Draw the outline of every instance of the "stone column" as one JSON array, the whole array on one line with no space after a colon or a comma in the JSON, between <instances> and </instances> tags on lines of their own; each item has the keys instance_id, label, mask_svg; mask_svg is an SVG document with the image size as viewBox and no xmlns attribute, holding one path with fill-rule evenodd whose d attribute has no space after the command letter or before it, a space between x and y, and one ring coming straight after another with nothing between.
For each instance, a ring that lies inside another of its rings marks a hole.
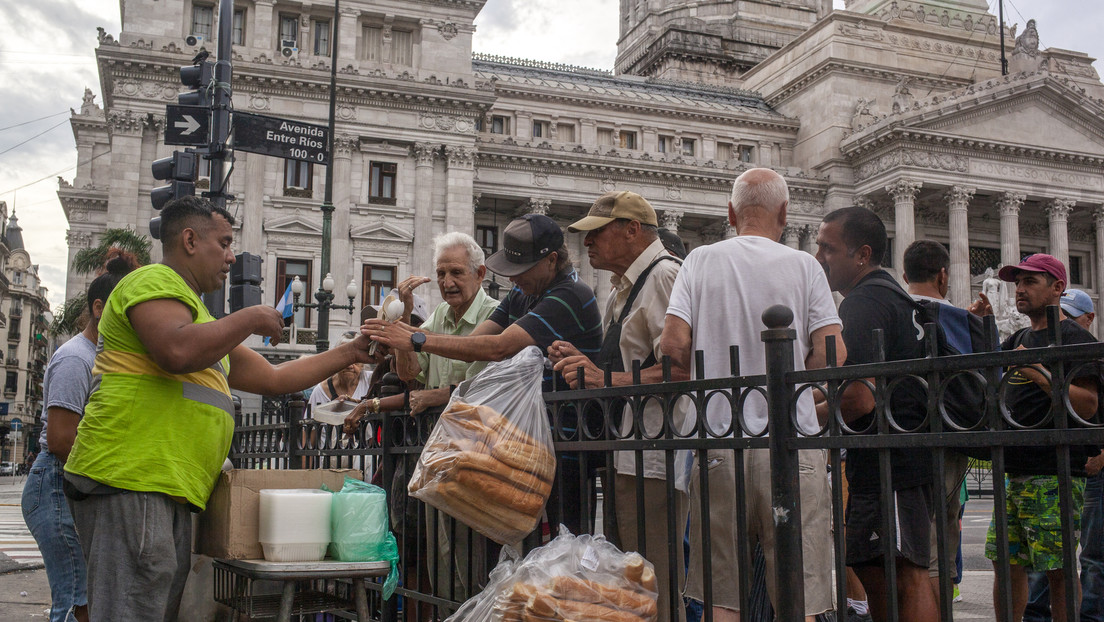
<instances>
[{"instance_id":1,"label":"stone column","mask_svg":"<svg viewBox=\"0 0 1104 622\"><path fill-rule=\"evenodd\" d=\"M355 273L352 263L352 241L350 236L352 172L352 151L359 149L359 138L347 135L335 135L333 159L334 173L333 198L334 209L332 224L331 249L331 273L334 278L334 304L348 304L345 288ZM330 313L331 335L335 335L351 323L359 324L358 320L353 320L348 313L341 310L335 310Z\"/></svg>"},{"instance_id":2,"label":"stone column","mask_svg":"<svg viewBox=\"0 0 1104 622\"><path fill-rule=\"evenodd\" d=\"M1099 309L1100 304L1104 303L1104 205L1098 205L1093 210L1093 217L1095 228L1095 287L1098 298L1097 307ZM1096 333L1099 337L1101 323L1097 320L1096 325Z\"/></svg>"},{"instance_id":3,"label":"stone column","mask_svg":"<svg viewBox=\"0 0 1104 622\"><path fill-rule=\"evenodd\" d=\"M772 143L765 141L760 141L758 147L757 162L759 166L766 167L771 167L774 163L772 153L773 150Z\"/></svg>"},{"instance_id":4,"label":"stone column","mask_svg":"<svg viewBox=\"0 0 1104 622\"><path fill-rule=\"evenodd\" d=\"M265 162L267 156L250 153L235 154L238 159L244 157L245 186L242 194L243 208L241 228L241 250L259 253L265 248L263 236L265 181ZM272 293L276 286L275 279L265 282L264 300L266 304L274 303L279 293ZM275 271L275 259L271 265Z\"/></svg>"},{"instance_id":5,"label":"stone column","mask_svg":"<svg viewBox=\"0 0 1104 622\"><path fill-rule=\"evenodd\" d=\"M415 160L415 190L413 256L412 266L415 275L430 277L435 273L435 266L430 265L432 261L430 245L433 234L433 217L434 207L432 199L433 190L434 164L437 154L435 146L424 143L419 143L412 146L411 153Z\"/></svg>"},{"instance_id":6,"label":"stone column","mask_svg":"<svg viewBox=\"0 0 1104 622\"><path fill-rule=\"evenodd\" d=\"M902 269L904 251L915 239L914 200L917 193L922 186L922 182L906 178L902 178L884 188L893 197L895 209L895 236L893 246L893 267L900 273Z\"/></svg>"},{"instance_id":7,"label":"stone column","mask_svg":"<svg viewBox=\"0 0 1104 622\"><path fill-rule=\"evenodd\" d=\"M949 217L950 259L949 281L950 297L952 304L963 306L969 303L971 298L969 252L968 205L975 192L975 188L954 185L947 193ZM904 268L903 263L896 266L903 275Z\"/></svg>"},{"instance_id":8,"label":"stone column","mask_svg":"<svg viewBox=\"0 0 1104 622\"><path fill-rule=\"evenodd\" d=\"M664 211L663 213L659 218L659 226L665 228L671 232L677 234L680 223L683 216L683 210L669 209Z\"/></svg>"},{"instance_id":9,"label":"stone column","mask_svg":"<svg viewBox=\"0 0 1104 622\"><path fill-rule=\"evenodd\" d=\"M780 242L793 249L800 250L800 244L801 226L797 225L786 225L781 236Z\"/></svg>"},{"instance_id":10,"label":"stone column","mask_svg":"<svg viewBox=\"0 0 1104 622\"><path fill-rule=\"evenodd\" d=\"M816 240L819 228L817 225L804 225L801 229L801 249L810 254L815 255L817 251L817 247Z\"/></svg>"},{"instance_id":11,"label":"stone column","mask_svg":"<svg viewBox=\"0 0 1104 622\"><path fill-rule=\"evenodd\" d=\"M256 0L254 7L254 17L252 37L252 46L269 58L273 58L278 55L273 40L274 33L273 24L273 8L275 3L271 0Z\"/></svg>"},{"instance_id":12,"label":"stone column","mask_svg":"<svg viewBox=\"0 0 1104 622\"><path fill-rule=\"evenodd\" d=\"M475 234L474 215L472 207L474 172L474 150L467 146L444 146L444 153L447 160L447 190L445 231L458 231L471 235Z\"/></svg>"},{"instance_id":13,"label":"stone column","mask_svg":"<svg viewBox=\"0 0 1104 622\"><path fill-rule=\"evenodd\" d=\"M532 113L527 111L519 111L515 113L515 128L514 135L519 139L532 140Z\"/></svg>"},{"instance_id":14,"label":"stone column","mask_svg":"<svg viewBox=\"0 0 1104 622\"><path fill-rule=\"evenodd\" d=\"M528 201L526 208L526 213L542 215L547 216L551 203L550 199L531 197Z\"/></svg>"},{"instance_id":15,"label":"stone column","mask_svg":"<svg viewBox=\"0 0 1104 622\"><path fill-rule=\"evenodd\" d=\"M1020 210L1026 197L1024 194L1005 192L998 198L997 203L1000 214L1000 229L1001 261L1003 265L1017 265L1020 260L1020 247L1018 219Z\"/></svg>"},{"instance_id":16,"label":"stone column","mask_svg":"<svg viewBox=\"0 0 1104 622\"><path fill-rule=\"evenodd\" d=\"M145 113L138 114L131 109L112 111L107 117L111 147L110 168L114 173L108 191L109 205L124 206L124 209L108 213L107 227L122 228L147 219L143 219L139 207L150 209L148 197L144 202L139 200L139 187L143 170L149 170L148 164L141 161L142 147Z\"/></svg>"},{"instance_id":17,"label":"stone column","mask_svg":"<svg viewBox=\"0 0 1104 622\"><path fill-rule=\"evenodd\" d=\"M1068 218L1076 202L1072 199L1056 198L1049 202L1045 208L1049 222L1049 251L1051 255L1059 259L1068 270L1069 266L1068 239Z\"/></svg>"},{"instance_id":18,"label":"stone column","mask_svg":"<svg viewBox=\"0 0 1104 622\"><path fill-rule=\"evenodd\" d=\"M350 65L357 66L359 61L356 54L359 26L360 9L342 7L337 29L338 35L338 43L337 54L333 61L338 63L339 70L345 66Z\"/></svg>"}]
</instances>

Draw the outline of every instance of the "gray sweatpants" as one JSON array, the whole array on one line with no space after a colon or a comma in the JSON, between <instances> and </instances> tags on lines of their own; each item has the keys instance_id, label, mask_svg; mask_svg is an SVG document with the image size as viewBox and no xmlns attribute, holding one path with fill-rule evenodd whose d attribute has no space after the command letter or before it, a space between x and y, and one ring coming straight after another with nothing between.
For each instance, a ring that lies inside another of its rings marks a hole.
<instances>
[{"instance_id":1,"label":"gray sweatpants","mask_svg":"<svg viewBox=\"0 0 1104 622\"><path fill-rule=\"evenodd\" d=\"M87 566L89 611L91 622L175 622L190 565L191 519L187 506L172 500L163 494L126 491L112 494L94 494L81 501L69 500Z\"/></svg>"}]
</instances>

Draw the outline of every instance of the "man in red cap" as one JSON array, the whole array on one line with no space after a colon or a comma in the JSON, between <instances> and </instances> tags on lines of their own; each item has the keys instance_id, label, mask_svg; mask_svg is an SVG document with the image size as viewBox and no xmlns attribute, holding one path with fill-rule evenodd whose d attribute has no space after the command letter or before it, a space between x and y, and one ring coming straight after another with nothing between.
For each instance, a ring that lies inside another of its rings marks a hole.
<instances>
[{"instance_id":1,"label":"man in red cap","mask_svg":"<svg viewBox=\"0 0 1104 622\"><path fill-rule=\"evenodd\" d=\"M1098 451L1080 447L1071 447L1073 509L1063 518L1058 503L1058 464L1053 446L1019 447L1013 452L1006 452L1006 503L1008 518L1008 544L1011 561L1013 620L1023 618L1028 594L1028 571L1045 572L1050 583L1052 616L1056 620L1066 620L1065 591L1077 587L1064 585L1061 520L1074 520L1073 533L1079 532L1085 485L1085 464L1089 454ZM1018 331L1002 344L1002 351L1049 346L1047 306L1059 305L1067 282L1065 265L1053 256L1039 253L1025 258L1019 265L1003 267L998 273L999 279L1016 284L1016 308L1030 319L1031 326ZM1038 364L1011 369L1005 401L1015 420L1024 425L1036 425L1048 415L1051 405L1050 369L1044 372ZM1068 390L1069 401L1077 415L1090 418L1097 410L1098 382L1091 368L1084 367L1073 377ZM1091 334L1074 321L1063 315L1059 327L1062 345L1096 342ZM991 523L986 542L986 555L996 563L997 551L995 524ZM994 604L1000 620L1002 604L994 581Z\"/></svg>"}]
</instances>

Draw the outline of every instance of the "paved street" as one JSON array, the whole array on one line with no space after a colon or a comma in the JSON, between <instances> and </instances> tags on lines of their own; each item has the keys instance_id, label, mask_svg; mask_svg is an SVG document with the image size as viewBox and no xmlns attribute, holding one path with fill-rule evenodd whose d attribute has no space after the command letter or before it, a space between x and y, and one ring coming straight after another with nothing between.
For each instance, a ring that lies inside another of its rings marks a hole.
<instances>
[{"instance_id":1,"label":"paved street","mask_svg":"<svg viewBox=\"0 0 1104 622\"><path fill-rule=\"evenodd\" d=\"M41 555L34 540L27 529L22 516L20 502L25 476L1 476L0 481L0 573L19 567L41 567Z\"/></svg>"}]
</instances>

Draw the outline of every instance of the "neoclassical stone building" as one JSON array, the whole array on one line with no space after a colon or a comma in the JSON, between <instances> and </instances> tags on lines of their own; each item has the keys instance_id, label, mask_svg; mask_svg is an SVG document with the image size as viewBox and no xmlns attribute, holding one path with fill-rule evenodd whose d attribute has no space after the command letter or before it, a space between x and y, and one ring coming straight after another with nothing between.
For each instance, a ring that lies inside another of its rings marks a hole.
<instances>
[{"instance_id":1,"label":"neoclassical stone building","mask_svg":"<svg viewBox=\"0 0 1104 622\"><path fill-rule=\"evenodd\" d=\"M583 213L598 194L616 188L643 193L691 248L729 236L725 207L733 178L750 166L770 166L784 174L791 187L791 216L784 243L813 251L816 226L826 211L859 202L879 210L894 236L890 266L897 266L906 244L923 237L946 243L953 254L952 301L967 303L982 271L1034 251L1052 251L1070 264L1072 282L1098 297L1104 286L1104 89L1086 54L1039 48L1035 29L1007 34L1012 74L1001 77L998 23L983 0L850 0L845 11L832 12L830 0L778 0L773 2L622 0L615 72L472 54L473 21L486 0L343 1L339 28L332 272L340 293L350 280L358 285L357 306L378 300L380 292L410 274L431 274L430 241L447 229L471 232L489 251L497 248L499 231L515 215L536 210L566 224ZM72 184L59 180L71 254L93 242L106 227L147 228L152 161L173 151L162 144L165 108L181 90L177 71L197 52L183 43L189 33L212 39L215 6L204 0L145 0L127 4L118 36L101 31L97 52L104 103L97 105L89 93L71 120L78 147L78 172ZM278 0L237 1L234 23L234 108L324 124L327 114L333 4ZM324 168L238 151L230 186L238 219L237 248L264 256L265 298L274 302L296 274L314 290L319 282ZM604 297L608 280L583 262L580 275ZM585 257L581 236L567 236L575 258ZM67 295L84 288L83 278L69 275ZM303 311L297 321L309 334L316 318ZM349 323L339 311L330 319L335 328Z\"/></svg>"}]
</instances>

